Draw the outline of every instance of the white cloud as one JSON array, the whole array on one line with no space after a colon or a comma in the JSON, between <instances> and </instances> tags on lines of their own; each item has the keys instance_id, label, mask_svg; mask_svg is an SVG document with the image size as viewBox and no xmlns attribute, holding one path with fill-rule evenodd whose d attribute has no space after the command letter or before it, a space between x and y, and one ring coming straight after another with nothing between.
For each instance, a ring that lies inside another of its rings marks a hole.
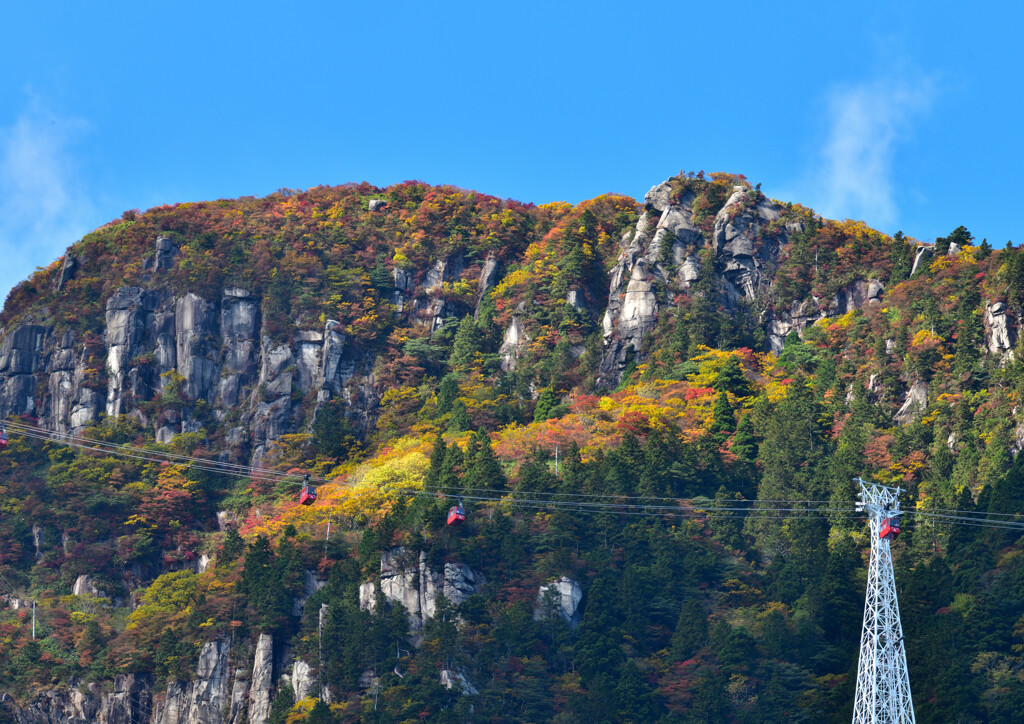
<instances>
[{"instance_id":1,"label":"white cloud","mask_svg":"<svg viewBox=\"0 0 1024 724\"><path fill-rule=\"evenodd\" d=\"M828 132L820 154L821 169L814 174L815 182L809 198L817 211L826 217L863 219L875 226L887 227L897 222L898 209L894 196L893 161L897 145L910 137L915 119L928 110L934 96L934 84L930 79L929 78L883 79L834 89L827 97Z\"/></svg>"},{"instance_id":2,"label":"white cloud","mask_svg":"<svg viewBox=\"0 0 1024 724\"><path fill-rule=\"evenodd\" d=\"M93 207L82 187L71 149L73 144L89 127L82 120L59 117L45 108L38 98L32 97L24 111L10 126L0 127L0 249L4 262L0 269L0 299L4 298L9 288L28 276L38 266L45 266L59 256L88 229Z\"/></svg>"}]
</instances>

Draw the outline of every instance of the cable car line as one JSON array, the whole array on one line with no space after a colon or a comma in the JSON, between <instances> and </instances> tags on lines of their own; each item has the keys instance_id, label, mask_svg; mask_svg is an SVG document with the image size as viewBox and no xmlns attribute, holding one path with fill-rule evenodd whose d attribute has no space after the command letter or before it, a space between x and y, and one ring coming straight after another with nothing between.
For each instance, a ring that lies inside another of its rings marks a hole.
<instances>
[{"instance_id":1,"label":"cable car line","mask_svg":"<svg viewBox=\"0 0 1024 724\"><path fill-rule=\"evenodd\" d=\"M836 500L753 499L718 501L708 498L686 499L664 496L536 491L528 492L505 489L442 487L436 489L436 494L458 494L469 501L509 503L532 509L548 509L565 511L648 515L658 513L699 517L710 513L721 516L779 518L785 519L804 518L819 514L843 517L860 517L846 508L838 508ZM301 486L304 491L316 491L312 483L338 483L320 476L306 475L300 479L298 475L272 469L258 468L176 453L133 447L66 433L52 432L18 422L11 421L0 427L0 434L9 426L12 431L29 438L142 462L185 464L204 471L279 485ZM1020 514L942 509L908 510L903 514L932 522L1019 530L1024 529ZM394 492L418 495L435 491L394 488ZM302 496L304 506L316 501L315 494ZM818 507L781 507L802 504ZM494 496L471 494L491 492ZM785 512L799 515L784 516Z\"/></svg>"}]
</instances>

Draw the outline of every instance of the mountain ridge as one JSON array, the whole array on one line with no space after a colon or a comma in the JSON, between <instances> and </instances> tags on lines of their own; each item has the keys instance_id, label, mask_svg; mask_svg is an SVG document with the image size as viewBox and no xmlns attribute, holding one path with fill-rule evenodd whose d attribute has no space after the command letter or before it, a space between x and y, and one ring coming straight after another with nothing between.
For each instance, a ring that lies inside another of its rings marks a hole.
<instances>
[{"instance_id":1,"label":"mountain ridge","mask_svg":"<svg viewBox=\"0 0 1024 724\"><path fill-rule=\"evenodd\" d=\"M1024 557L1014 531L947 524L941 511L1000 517L1024 513L1024 425L1016 407L1024 382L1017 343L1024 296L1024 255L975 243L964 226L930 246L768 199L740 175L682 173L652 187L642 203L612 193L578 204L527 205L450 187L352 185L133 211L81 239L64 257L13 290L0 316L0 415L9 420L11 443L0 455L0 572L10 584L0 616L1 689L0 721L174 723L393 720L801 721L849 718L863 584L864 525L852 514L855 475L903 487L919 520L894 543L915 696L921 721L945 721L966 710L979 721L1010 721L1020 682L1014 651ZM303 475L321 484L313 507L295 501ZM31 638L23 604L39 600L41 641ZM445 525L445 511L462 500L469 512L462 527ZM780 521L779 500L799 512Z\"/></svg>"}]
</instances>

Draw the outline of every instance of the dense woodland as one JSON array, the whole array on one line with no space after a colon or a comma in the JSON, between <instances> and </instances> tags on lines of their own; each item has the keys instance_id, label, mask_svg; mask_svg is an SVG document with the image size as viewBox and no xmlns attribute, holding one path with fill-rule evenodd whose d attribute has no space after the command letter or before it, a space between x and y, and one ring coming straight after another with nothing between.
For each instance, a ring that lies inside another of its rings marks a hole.
<instances>
[{"instance_id":1,"label":"dense woodland","mask_svg":"<svg viewBox=\"0 0 1024 724\"><path fill-rule=\"evenodd\" d=\"M316 505L299 506L294 485L92 452L17 435L0 454L0 573L23 601L37 601L37 639L31 639L31 610L0 605L0 692L25 705L42 690L146 671L160 693L168 681L192 679L202 644L224 638L244 660L257 634L270 633L311 665L333 700L296 699L284 680L276 689L270 722L427 721L841 722L851 716L869 542L865 519L854 513L855 476L904 487L907 508L1024 514L1024 460L1019 451L1024 353L987 350L986 308L1001 301L1015 327L1024 306L1024 254L1009 245L997 251L959 226L911 273L918 242L786 204L777 227L793 222L765 295L735 307L722 298L710 244L700 250L705 270L687 289L658 290L668 302L614 389L596 386L610 271L643 206L623 195L538 206L409 181L383 190L363 184L131 211L72 246L78 271L57 290L61 260L13 289L0 317L6 331L28 321L74 331L92 353L89 383L104 390L104 303L119 286L166 287L208 296L237 285L260 293L263 335L278 340L337 319L352 342L372 354L378 402L369 428L354 423L343 401L295 400L306 411L291 433L279 437L263 465L324 480ZM1024 705L1024 548L1018 532L909 517L893 548L915 707L920 722L1013 722ZM461 562L487 579L479 592L456 605L441 596L415 647L403 606L378 592L372 612L360 606L359 585L381 576L381 552L399 547L424 552L430 566ZM149 413L187 408L203 426L164 445L133 415L99 419L82 433L93 440L216 460L228 427L169 376L158 395L136 402ZM884 283L883 299L790 333L778 355L768 351L763 312L833 295L857 279ZM441 283L447 319L434 330L394 304L396 271L421 276L436 260L457 254L465 260L459 278ZM708 235L727 196L746 179L702 172L672 179L674 195L693 194L693 223ZM537 605L539 587L563 576L576 580L585 594L574 626ZM174 267L155 278L147 266L157 235L172 239L181 253ZM514 314L530 333L512 369L498 352ZM915 382L928 386L924 407L897 423L893 419ZM489 257L501 262L501 279L478 300L480 270ZM715 511L757 500L791 511L784 515ZM308 570L327 583L292 615ZM462 526L445 525L445 513L462 496L469 516ZM460 671L473 689L443 687L440 671ZM98 595L72 595L75 580L89 574ZM616 501L619 509L582 507L586 500ZM218 528L217 511L231 512L237 524ZM205 553L213 562L199 574L193 562ZM565 304L568 291L578 291L585 304Z\"/></svg>"}]
</instances>

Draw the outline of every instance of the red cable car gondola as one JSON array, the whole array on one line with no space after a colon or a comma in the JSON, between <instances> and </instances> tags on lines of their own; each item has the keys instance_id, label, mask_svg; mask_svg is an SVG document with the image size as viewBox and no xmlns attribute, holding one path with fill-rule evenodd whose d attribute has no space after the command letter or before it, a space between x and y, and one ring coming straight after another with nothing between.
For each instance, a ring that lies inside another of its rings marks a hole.
<instances>
[{"instance_id":1,"label":"red cable car gondola","mask_svg":"<svg viewBox=\"0 0 1024 724\"><path fill-rule=\"evenodd\" d=\"M900 533L899 521L898 518L884 518L880 528L880 538L887 540L894 540Z\"/></svg>"},{"instance_id":2,"label":"red cable car gondola","mask_svg":"<svg viewBox=\"0 0 1024 724\"><path fill-rule=\"evenodd\" d=\"M302 487L300 492L299 501L301 505L311 505L316 501L317 495L316 487L309 484L309 474L306 474L302 482Z\"/></svg>"},{"instance_id":3,"label":"red cable car gondola","mask_svg":"<svg viewBox=\"0 0 1024 724\"><path fill-rule=\"evenodd\" d=\"M450 508L447 519L447 525L458 525L465 521L466 517L466 512L464 506L460 503Z\"/></svg>"},{"instance_id":4,"label":"red cable car gondola","mask_svg":"<svg viewBox=\"0 0 1024 724\"><path fill-rule=\"evenodd\" d=\"M299 498L300 505L312 505L316 500L317 496L316 487L308 484L302 487Z\"/></svg>"},{"instance_id":5,"label":"red cable car gondola","mask_svg":"<svg viewBox=\"0 0 1024 724\"><path fill-rule=\"evenodd\" d=\"M0 449L5 448L8 444L9 440L8 435L6 429L6 424L2 423L0 426Z\"/></svg>"}]
</instances>

